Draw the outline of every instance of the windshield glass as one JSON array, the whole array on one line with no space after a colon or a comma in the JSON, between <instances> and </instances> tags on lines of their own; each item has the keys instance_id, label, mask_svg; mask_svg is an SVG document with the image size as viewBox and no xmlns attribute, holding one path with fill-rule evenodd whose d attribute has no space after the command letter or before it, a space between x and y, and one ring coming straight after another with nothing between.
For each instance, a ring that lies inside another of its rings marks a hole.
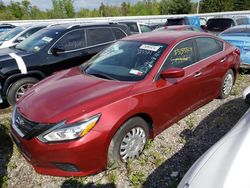
<instances>
[{"instance_id":1,"label":"windshield glass","mask_svg":"<svg viewBox=\"0 0 250 188\"><path fill-rule=\"evenodd\" d=\"M31 52L38 52L52 42L53 39L57 38L60 33L60 31L58 30L47 29L43 29L35 33L20 43L16 45L16 48L24 51Z\"/></svg>"},{"instance_id":2,"label":"windshield glass","mask_svg":"<svg viewBox=\"0 0 250 188\"><path fill-rule=\"evenodd\" d=\"M17 27L7 32L0 36L0 41L6 41L11 39L20 33L26 28L23 27Z\"/></svg>"},{"instance_id":3,"label":"windshield glass","mask_svg":"<svg viewBox=\"0 0 250 188\"><path fill-rule=\"evenodd\" d=\"M168 19L167 22L167 26L178 25L185 25L185 19L183 18L178 18L174 19Z\"/></svg>"},{"instance_id":4,"label":"windshield glass","mask_svg":"<svg viewBox=\"0 0 250 188\"><path fill-rule=\"evenodd\" d=\"M233 26L234 24L232 19L210 19L209 21L208 19L207 25L207 29L211 31L224 31L224 30L229 28Z\"/></svg>"},{"instance_id":5,"label":"windshield glass","mask_svg":"<svg viewBox=\"0 0 250 188\"><path fill-rule=\"evenodd\" d=\"M100 53L92 59L87 63L83 65L83 69L85 73L99 77L107 79L111 79L123 81L138 81L143 79L149 72L155 64L163 52L166 47L166 44L152 43L132 41L118 41Z\"/></svg>"}]
</instances>

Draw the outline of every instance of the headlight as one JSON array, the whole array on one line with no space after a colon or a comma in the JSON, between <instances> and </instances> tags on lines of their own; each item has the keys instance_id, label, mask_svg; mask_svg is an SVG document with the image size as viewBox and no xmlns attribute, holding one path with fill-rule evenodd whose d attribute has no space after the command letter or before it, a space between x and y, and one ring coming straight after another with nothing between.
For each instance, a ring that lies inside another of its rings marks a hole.
<instances>
[{"instance_id":1,"label":"headlight","mask_svg":"<svg viewBox=\"0 0 250 188\"><path fill-rule=\"evenodd\" d=\"M92 117L88 119L81 122L76 123L72 125L65 124L65 122L62 122L57 125L51 129L48 130L42 134L38 136L38 139L43 142L52 142L65 141L72 140L83 137L85 135L95 126L99 119L101 115L99 114L97 115Z\"/></svg>"}]
</instances>

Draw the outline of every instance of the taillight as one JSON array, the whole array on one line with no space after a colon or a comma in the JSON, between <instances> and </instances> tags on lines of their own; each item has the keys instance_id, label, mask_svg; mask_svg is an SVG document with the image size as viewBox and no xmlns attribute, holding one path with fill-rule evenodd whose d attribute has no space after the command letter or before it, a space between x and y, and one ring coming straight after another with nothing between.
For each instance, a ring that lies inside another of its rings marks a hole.
<instances>
[{"instance_id":1,"label":"taillight","mask_svg":"<svg viewBox=\"0 0 250 188\"><path fill-rule=\"evenodd\" d=\"M236 54L240 56L240 49L236 48L237 49L233 52Z\"/></svg>"}]
</instances>

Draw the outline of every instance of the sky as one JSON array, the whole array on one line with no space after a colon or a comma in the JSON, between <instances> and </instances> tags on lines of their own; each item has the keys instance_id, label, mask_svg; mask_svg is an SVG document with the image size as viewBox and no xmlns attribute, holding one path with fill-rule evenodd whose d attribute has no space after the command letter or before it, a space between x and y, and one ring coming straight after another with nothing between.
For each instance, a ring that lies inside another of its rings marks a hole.
<instances>
[{"instance_id":1,"label":"sky","mask_svg":"<svg viewBox=\"0 0 250 188\"><path fill-rule=\"evenodd\" d=\"M82 8L86 8L90 9L99 8L100 4L103 2L104 4L115 5L120 5L122 2L127 1L125 2L135 3L139 1L140 0L74 0L74 4L75 10L79 10ZM30 1L32 5L36 5L39 8L43 10L50 9L51 9L52 5L51 0L30 0ZM10 3L10 0L1 0L6 4ZM23 0L14 0L12 1L17 1L21 2Z\"/></svg>"}]
</instances>

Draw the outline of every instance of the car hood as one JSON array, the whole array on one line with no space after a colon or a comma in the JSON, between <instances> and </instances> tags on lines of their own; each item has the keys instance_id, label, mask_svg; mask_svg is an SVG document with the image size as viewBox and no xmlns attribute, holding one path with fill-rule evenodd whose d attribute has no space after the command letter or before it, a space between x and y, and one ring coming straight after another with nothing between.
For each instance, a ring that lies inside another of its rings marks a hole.
<instances>
[{"instance_id":1,"label":"car hood","mask_svg":"<svg viewBox=\"0 0 250 188\"><path fill-rule=\"evenodd\" d=\"M249 163L250 154L249 146L250 140L250 108L233 129L199 158L186 174L178 186L178 188L201 188L199 187L208 188L214 187L221 188L233 188L237 187L244 188L250 188L250 182L249 176L250 162Z\"/></svg>"},{"instance_id":2,"label":"car hood","mask_svg":"<svg viewBox=\"0 0 250 188\"><path fill-rule=\"evenodd\" d=\"M23 51L13 48L2 48L4 49L0 49L0 65L6 62L7 61L12 60L10 61L15 61L14 58L9 55L10 53L14 53L19 56L24 56L28 54L27 52Z\"/></svg>"},{"instance_id":3,"label":"car hood","mask_svg":"<svg viewBox=\"0 0 250 188\"><path fill-rule=\"evenodd\" d=\"M56 123L62 121L79 114L83 115L116 101L121 99L127 97L130 90L134 83L132 82L123 82L103 79L83 74L78 67L68 70L62 71L42 81L27 92L25 96L19 100L17 107L18 111L28 119L35 122L44 123Z\"/></svg>"}]
</instances>

